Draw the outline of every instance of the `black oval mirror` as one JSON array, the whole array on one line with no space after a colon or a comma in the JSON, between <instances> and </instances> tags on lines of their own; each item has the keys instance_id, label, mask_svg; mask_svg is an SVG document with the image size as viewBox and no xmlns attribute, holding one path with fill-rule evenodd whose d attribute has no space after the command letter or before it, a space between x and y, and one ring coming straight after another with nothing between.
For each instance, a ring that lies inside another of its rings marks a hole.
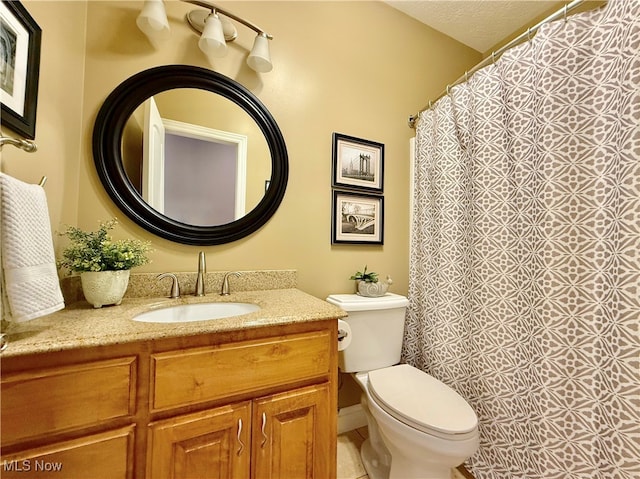
<instances>
[{"instance_id":1,"label":"black oval mirror","mask_svg":"<svg viewBox=\"0 0 640 479\"><path fill-rule=\"evenodd\" d=\"M283 199L288 179L288 157L284 139L276 122L264 105L247 89L230 78L207 69L185 65L169 65L152 68L139 73L124 81L106 99L97 116L93 133L93 148L94 160L99 177L108 194L120 209L135 222L150 232L167 239L185 244L200 245L222 244L240 239L254 232L264 225L275 212ZM221 224L190 224L187 219L165 214L163 209L158 207L143 197L140 185L132 182L123 158L123 136L132 116L137 109L155 95L175 89L194 89L212 92L236 104L253 120L264 137L259 140L267 144L271 162L271 175L264 183L264 195L254 208L236 220Z\"/></svg>"}]
</instances>

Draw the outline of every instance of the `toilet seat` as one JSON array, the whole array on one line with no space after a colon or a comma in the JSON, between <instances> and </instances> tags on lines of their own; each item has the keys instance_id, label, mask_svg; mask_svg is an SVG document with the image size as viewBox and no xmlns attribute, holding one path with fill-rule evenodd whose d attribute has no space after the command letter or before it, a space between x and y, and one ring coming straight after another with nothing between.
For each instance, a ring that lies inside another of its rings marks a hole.
<instances>
[{"instance_id":1,"label":"toilet seat","mask_svg":"<svg viewBox=\"0 0 640 479\"><path fill-rule=\"evenodd\" d=\"M418 430L444 439L459 440L466 439L477 434L477 416L467 402L451 388L435 378L409 365L404 364L376 370L369 371L367 385L371 397L386 412L403 423Z\"/></svg>"}]
</instances>

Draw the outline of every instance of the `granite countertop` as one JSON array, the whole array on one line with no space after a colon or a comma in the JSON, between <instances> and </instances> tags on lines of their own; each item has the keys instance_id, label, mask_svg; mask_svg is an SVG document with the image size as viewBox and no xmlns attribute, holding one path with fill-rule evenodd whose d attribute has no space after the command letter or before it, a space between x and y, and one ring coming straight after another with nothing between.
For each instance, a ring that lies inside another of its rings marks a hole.
<instances>
[{"instance_id":1,"label":"granite countertop","mask_svg":"<svg viewBox=\"0 0 640 479\"><path fill-rule=\"evenodd\" d=\"M158 297L125 297L121 305L95 309L85 301L78 301L68 305L64 310L27 322L13 324L4 332L8 345L0 357L6 357L65 350L74 348L120 344L130 342L237 330L345 317L346 313L340 308L294 288L283 289L239 291L223 297L213 292L203 297L185 295L177 299ZM253 303L259 305L261 310L245 315L213 320L182 323L148 323L133 321L133 316L150 310L192 303L218 302L222 301Z\"/></svg>"}]
</instances>

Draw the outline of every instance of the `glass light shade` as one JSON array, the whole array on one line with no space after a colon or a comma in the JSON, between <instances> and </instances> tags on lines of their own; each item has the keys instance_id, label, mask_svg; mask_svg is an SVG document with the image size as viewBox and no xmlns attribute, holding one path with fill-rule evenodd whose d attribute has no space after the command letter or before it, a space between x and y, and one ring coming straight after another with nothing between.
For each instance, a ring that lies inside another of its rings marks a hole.
<instances>
[{"instance_id":1,"label":"glass light shade","mask_svg":"<svg viewBox=\"0 0 640 479\"><path fill-rule=\"evenodd\" d=\"M198 44L200 49L207 55L213 57L221 57L225 55L227 50L227 47L224 36L222 23L217 14L212 14L207 17L201 37Z\"/></svg>"},{"instance_id":2,"label":"glass light shade","mask_svg":"<svg viewBox=\"0 0 640 479\"><path fill-rule=\"evenodd\" d=\"M269 41L265 33L261 33L256 36L252 50L247 59L247 63L249 67L258 72L265 73L271 71L273 67L270 57L269 46Z\"/></svg>"},{"instance_id":3,"label":"glass light shade","mask_svg":"<svg viewBox=\"0 0 640 479\"><path fill-rule=\"evenodd\" d=\"M136 20L137 27L147 36L154 46L160 41L166 40L170 35L170 29L163 2L162 0L145 0L143 8Z\"/></svg>"}]
</instances>

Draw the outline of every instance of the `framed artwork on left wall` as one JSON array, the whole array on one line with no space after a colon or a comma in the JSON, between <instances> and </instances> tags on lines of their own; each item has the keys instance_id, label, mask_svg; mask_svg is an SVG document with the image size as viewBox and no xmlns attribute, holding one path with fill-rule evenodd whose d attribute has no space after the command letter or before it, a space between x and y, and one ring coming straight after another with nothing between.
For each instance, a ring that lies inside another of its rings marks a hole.
<instances>
[{"instance_id":1,"label":"framed artwork on left wall","mask_svg":"<svg viewBox=\"0 0 640 479\"><path fill-rule=\"evenodd\" d=\"M0 97L2 105L2 126L12 130L28 139L35 139L36 116L40 61L41 43L41 29L22 4L16 0L9 1L1 0L0 5Z\"/></svg>"}]
</instances>

